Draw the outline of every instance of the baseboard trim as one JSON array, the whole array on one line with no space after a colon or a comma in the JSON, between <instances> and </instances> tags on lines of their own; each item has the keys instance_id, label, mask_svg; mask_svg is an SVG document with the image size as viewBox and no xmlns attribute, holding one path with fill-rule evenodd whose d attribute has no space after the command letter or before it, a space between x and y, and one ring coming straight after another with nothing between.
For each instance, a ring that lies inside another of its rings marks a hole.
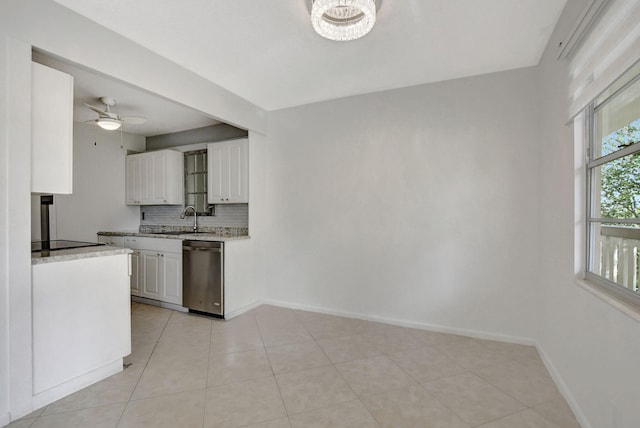
<instances>
[{"instance_id":1,"label":"baseboard trim","mask_svg":"<svg viewBox=\"0 0 640 428\"><path fill-rule=\"evenodd\" d=\"M33 409L38 409L66 396L78 391L99 381L114 374L121 372L123 369L123 362L122 358L118 358L81 376L75 378L33 396Z\"/></svg>"},{"instance_id":2,"label":"baseboard trim","mask_svg":"<svg viewBox=\"0 0 640 428\"><path fill-rule=\"evenodd\" d=\"M382 323L392 325L431 331L449 334L461 335L481 339L498 341L502 342L532 346L536 346L536 341L530 338L526 338L492 333L482 331L450 327L439 325L377 316L367 315L359 313L343 311L337 311L326 308L270 299L264 299L261 303L290 309L294 309L330 315L340 316Z\"/></svg>"},{"instance_id":3,"label":"baseboard trim","mask_svg":"<svg viewBox=\"0 0 640 428\"><path fill-rule=\"evenodd\" d=\"M559 373L542 347L538 344L535 345L540 355L546 368L559 390L559 391L564 398L574 414L581 428L592 428L592 427L581 408L571 393L569 388L562 377Z\"/></svg>"},{"instance_id":4,"label":"baseboard trim","mask_svg":"<svg viewBox=\"0 0 640 428\"><path fill-rule=\"evenodd\" d=\"M179 305L146 298L137 296L131 296L131 300L135 302L156 306L164 308L178 311L183 312L188 312L188 308L184 308L183 306Z\"/></svg>"},{"instance_id":5,"label":"baseboard trim","mask_svg":"<svg viewBox=\"0 0 640 428\"><path fill-rule=\"evenodd\" d=\"M245 306L244 306L229 312L225 313L225 320L229 320L234 318L247 312L265 303L263 300L257 300Z\"/></svg>"}]
</instances>

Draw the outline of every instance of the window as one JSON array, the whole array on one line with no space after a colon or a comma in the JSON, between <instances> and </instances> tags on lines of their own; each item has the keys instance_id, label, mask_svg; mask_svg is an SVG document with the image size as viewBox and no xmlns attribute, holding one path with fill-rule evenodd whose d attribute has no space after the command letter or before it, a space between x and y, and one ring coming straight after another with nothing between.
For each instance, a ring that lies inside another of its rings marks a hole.
<instances>
[{"instance_id":1,"label":"window","mask_svg":"<svg viewBox=\"0 0 640 428\"><path fill-rule=\"evenodd\" d=\"M184 156L185 168L185 206L194 206L198 215L211 215L211 210L207 202L207 149L194 151L185 152ZM193 211L189 210L185 215L193 215Z\"/></svg>"},{"instance_id":2,"label":"window","mask_svg":"<svg viewBox=\"0 0 640 428\"><path fill-rule=\"evenodd\" d=\"M640 63L618 80L588 107L586 124L589 147L587 155L587 243L586 278L633 304L640 307L640 113Z\"/></svg>"}]
</instances>

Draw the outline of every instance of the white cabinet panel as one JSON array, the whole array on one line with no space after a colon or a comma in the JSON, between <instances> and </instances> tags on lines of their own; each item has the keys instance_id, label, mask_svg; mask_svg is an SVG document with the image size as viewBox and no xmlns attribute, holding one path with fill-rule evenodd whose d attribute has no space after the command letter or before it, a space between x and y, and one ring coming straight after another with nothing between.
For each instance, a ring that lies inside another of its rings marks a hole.
<instances>
[{"instance_id":1,"label":"white cabinet panel","mask_svg":"<svg viewBox=\"0 0 640 428\"><path fill-rule=\"evenodd\" d=\"M153 299L160 299L160 283L161 285L160 276L160 254L153 251L141 250L140 253L142 265L143 277L141 296Z\"/></svg>"},{"instance_id":2,"label":"white cabinet panel","mask_svg":"<svg viewBox=\"0 0 640 428\"><path fill-rule=\"evenodd\" d=\"M126 205L180 205L184 203L184 161L182 152L170 150L160 150L160 151L128 155L126 159Z\"/></svg>"},{"instance_id":3,"label":"white cabinet panel","mask_svg":"<svg viewBox=\"0 0 640 428\"><path fill-rule=\"evenodd\" d=\"M32 63L32 156L31 191L35 193L45 193L72 194L73 148L73 77L67 74L37 63Z\"/></svg>"},{"instance_id":4,"label":"white cabinet panel","mask_svg":"<svg viewBox=\"0 0 640 428\"><path fill-rule=\"evenodd\" d=\"M53 263L32 265L33 345L33 392L40 402L48 397L61 398L55 390L66 391L66 395L79 389L73 385L80 385L77 380L112 362L118 363L121 371L122 358L131 352L131 337L128 262L128 254L97 257Z\"/></svg>"},{"instance_id":5,"label":"white cabinet panel","mask_svg":"<svg viewBox=\"0 0 640 428\"><path fill-rule=\"evenodd\" d=\"M161 300L167 302L182 305L182 255L177 253L161 253L161 275L162 293Z\"/></svg>"},{"instance_id":6,"label":"white cabinet panel","mask_svg":"<svg viewBox=\"0 0 640 428\"><path fill-rule=\"evenodd\" d=\"M175 304L182 305L182 241L177 239L170 239L139 237L124 237L124 246L133 249L132 260L131 294L137 296Z\"/></svg>"},{"instance_id":7,"label":"white cabinet panel","mask_svg":"<svg viewBox=\"0 0 640 428\"><path fill-rule=\"evenodd\" d=\"M212 204L235 203L248 203L248 149L249 151L248 138L208 144L208 172L208 202Z\"/></svg>"}]
</instances>

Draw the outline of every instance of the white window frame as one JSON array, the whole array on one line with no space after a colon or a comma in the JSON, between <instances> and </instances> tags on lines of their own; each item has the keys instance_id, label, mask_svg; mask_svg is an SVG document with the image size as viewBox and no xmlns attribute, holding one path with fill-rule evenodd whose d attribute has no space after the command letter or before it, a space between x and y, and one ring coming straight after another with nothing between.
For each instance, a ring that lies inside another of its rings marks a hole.
<instances>
[{"instance_id":1,"label":"white window frame","mask_svg":"<svg viewBox=\"0 0 640 428\"><path fill-rule=\"evenodd\" d=\"M585 109L584 132L586 139L585 173L586 177L585 187L586 191L586 203L584 208L585 228L584 277L588 282L615 296L630 305L640 310L640 293L637 293L602 276L592 272L590 261L595 250L596 237L592 236L592 224L598 224L602 225L616 223L640 224L640 219L610 219L598 217L592 217L596 189L594 177L595 172L598 167L617 159L636 153L640 153L640 142L600 157L591 157L596 141L596 115L597 111L622 93L632 85L640 81L640 73L613 93L597 104L595 100Z\"/></svg>"}]
</instances>

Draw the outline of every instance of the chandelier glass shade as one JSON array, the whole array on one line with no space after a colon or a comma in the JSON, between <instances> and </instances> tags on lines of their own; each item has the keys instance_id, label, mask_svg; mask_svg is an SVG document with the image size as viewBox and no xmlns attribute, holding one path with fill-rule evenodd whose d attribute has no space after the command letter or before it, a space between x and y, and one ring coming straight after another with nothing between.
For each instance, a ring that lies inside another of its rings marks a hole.
<instances>
[{"instance_id":1,"label":"chandelier glass shade","mask_svg":"<svg viewBox=\"0 0 640 428\"><path fill-rule=\"evenodd\" d=\"M321 36L331 40L340 41L345 41L354 40L362 37L368 33L375 25L376 17L376 7L375 0L312 0L311 19L314 30Z\"/></svg>"}]
</instances>

